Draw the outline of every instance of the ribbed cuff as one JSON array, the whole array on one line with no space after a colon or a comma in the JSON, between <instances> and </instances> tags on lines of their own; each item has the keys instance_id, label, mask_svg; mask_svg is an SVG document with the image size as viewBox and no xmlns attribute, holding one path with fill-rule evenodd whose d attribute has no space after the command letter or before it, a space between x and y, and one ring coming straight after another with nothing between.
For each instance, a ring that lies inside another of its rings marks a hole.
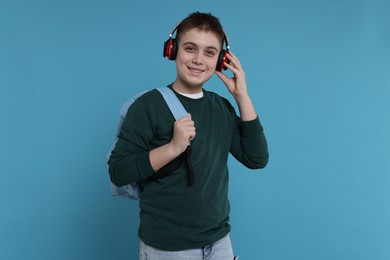
<instances>
[{"instance_id":1,"label":"ribbed cuff","mask_svg":"<svg viewBox=\"0 0 390 260\"><path fill-rule=\"evenodd\" d=\"M242 121L242 131L243 135L248 136L250 136L258 134L258 133L263 131L263 128L261 124L258 116L257 115L256 119L249 121Z\"/></svg>"},{"instance_id":2,"label":"ribbed cuff","mask_svg":"<svg viewBox=\"0 0 390 260\"><path fill-rule=\"evenodd\" d=\"M152 167L150 162L149 151L148 151L138 155L136 160L137 170L139 174L142 179L145 179L149 177L155 173L155 172Z\"/></svg>"}]
</instances>

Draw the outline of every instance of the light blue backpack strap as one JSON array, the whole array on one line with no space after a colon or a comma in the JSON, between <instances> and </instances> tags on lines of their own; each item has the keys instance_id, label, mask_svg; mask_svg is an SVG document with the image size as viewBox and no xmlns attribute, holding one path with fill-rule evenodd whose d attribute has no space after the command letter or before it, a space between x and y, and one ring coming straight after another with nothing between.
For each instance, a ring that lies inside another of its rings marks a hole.
<instances>
[{"instance_id":1,"label":"light blue backpack strap","mask_svg":"<svg viewBox=\"0 0 390 260\"><path fill-rule=\"evenodd\" d=\"M165 87L161 88L157 88L157 90L161 93L169 107L175 119L177 120L187 116L188 114L187 112L173 91L168 87Z\"/></svg>"}]
</instances>

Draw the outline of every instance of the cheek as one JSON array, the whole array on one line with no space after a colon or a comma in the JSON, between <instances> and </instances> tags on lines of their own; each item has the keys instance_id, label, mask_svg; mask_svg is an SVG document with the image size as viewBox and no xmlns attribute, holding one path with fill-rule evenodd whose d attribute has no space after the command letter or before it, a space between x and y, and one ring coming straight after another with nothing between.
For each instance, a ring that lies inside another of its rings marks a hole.
<instances>
[{"instance_id":1,"label":"cheek","mask_svg":"<svg viewBox=\"0 0 390 260\"><path fill-rule=\"evenodd\" d=\"M211 68L216 68L218 57L213 58L215 57L209 59L211 60L208 60L208 67Z\"/></svg>"},{"instance_id":2,"label":"cheek","mask_svg":"<svg viewBox=\"0 0 390 260\"><path fill-rule=\"evenodd\" d=\"M181 62L185 62L191 59L190 55L187 52L180 50L179 49L177 55L176 60L179 60Z\"/></svg>"}]
</instances>

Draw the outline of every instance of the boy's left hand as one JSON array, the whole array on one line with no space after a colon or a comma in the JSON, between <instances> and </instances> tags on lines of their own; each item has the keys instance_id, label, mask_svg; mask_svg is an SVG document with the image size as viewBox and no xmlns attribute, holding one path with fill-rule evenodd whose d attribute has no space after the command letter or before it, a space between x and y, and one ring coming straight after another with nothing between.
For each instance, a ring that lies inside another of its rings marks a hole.
<instances>
[{"instance_id":1,"label":"boy's left hand","mask_svg":"<svg viewBox=\"0 0 390 260\"><path fill-rule=\"evenodd\" d=\"M247 97L248 95L245 74L240 63L238 59L233 53L232 51L228 51L227 57L230 61L230 64L226 63L224 65L233 72L233 76L234 77L230 78L223 73L218 71L215 71L215 72L219 78L223 81L229 91L233 96L236 100Z\"/></svg>"}]
</instances>

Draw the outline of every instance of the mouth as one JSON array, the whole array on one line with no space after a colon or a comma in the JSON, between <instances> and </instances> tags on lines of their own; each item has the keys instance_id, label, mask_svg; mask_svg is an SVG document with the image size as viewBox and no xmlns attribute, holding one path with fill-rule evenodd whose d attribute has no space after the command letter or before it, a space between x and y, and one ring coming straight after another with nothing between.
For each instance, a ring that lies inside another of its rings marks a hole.
<instances>
[{"instance_id":1,"label":"mouth","mask_svg":"<svg viewBox=\"0 0 390 260\"><path fill-rule=\"evenodd\" d=\"M205 70L200 69L196 68L187 67L192 73L199 74L205 71Z\"/></svg>"}]
</instances>

